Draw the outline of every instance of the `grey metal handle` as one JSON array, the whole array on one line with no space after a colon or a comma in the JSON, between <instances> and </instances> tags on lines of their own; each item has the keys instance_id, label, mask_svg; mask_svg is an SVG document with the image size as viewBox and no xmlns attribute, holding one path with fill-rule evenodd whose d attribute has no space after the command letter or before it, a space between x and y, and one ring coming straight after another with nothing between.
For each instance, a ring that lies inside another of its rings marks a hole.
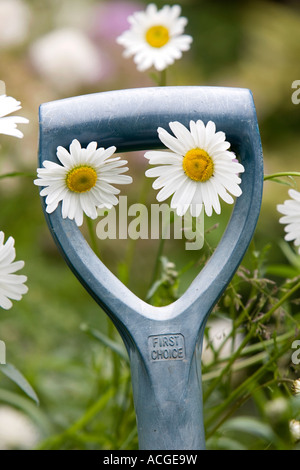
<instances>
[{"instance_id":1,"label":"grey metal handle","mask_svg":"<svg viewBox=\"0 0 300 470\"><path fill-rule=\"evenodd\" d=\"M159 126L167 128L170 121L178 120L186 125L192 120L214 121L218 129L223 130L240 158L245 168L242 184L243 194L236 202L227 228L216 250L207 264L180 299L165 307L154 307L141 300L125 287L102 263L87 244L74 222L67 219L62 219L60 208L50 215L44 211L49 228L62 254L78 279L112 319L125 343L130 358L134 398L138 427L140 449L204 449L205 444L201 390L201 368L199 357L207 317L233 276L245 253L252 238L260 211L263 183L263 165L261 145L255 109L251 92L245 89L214 87L165 87L114 91L66 99L40 105L40 134L39 163L48 160L56 161L56 149L58 145L67 147L75 137L84 145L95 139L105 147L115 144L119 152L162 147L156 132ZM160 357L154 339L164 345ZM173 343L177 340L178 349L183 348L179 353Z\"/></svg>"}]
</instances>

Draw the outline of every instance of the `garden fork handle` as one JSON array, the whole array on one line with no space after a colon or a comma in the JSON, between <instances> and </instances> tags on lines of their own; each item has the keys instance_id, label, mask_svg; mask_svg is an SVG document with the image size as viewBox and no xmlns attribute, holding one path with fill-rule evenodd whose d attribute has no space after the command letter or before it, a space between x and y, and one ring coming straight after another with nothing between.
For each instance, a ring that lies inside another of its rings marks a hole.
<instances>
[{"instance_id":1,"label":"garden fork handle","mask_svg":"<svg viewBox=\"0 0 300 470\"><path fill-rule=\"evenodd\" d=\"M133 391L140 449L149 450L205 450L205 435L203 423L203 415L200 349L196 348L191 358L177 359L178 355L186 353L181 352L182 342L182 337L177 338L178 343L174 340L173 346L156 349L153 343L155 337L148 340L153 344L149 346L149 355L152 346L153 356L151 368L147 367L147 362L151 361L151 356L145 360L136 350L130 357ZM171 340L178 335L160 335L159 339ZM167 356L175 355L173 359Z\"/></svg>"},{"instance_id":2,"label":"garden fork handle","mask_svg":"<svg viewBox=\"0 0 300 470\"><path fill-rule=\"evenodd\" d=\"M68 264L88 291L111 318L123 339L128 351L131 365L133 393L137 419L140 448L152 450L177 449L205 449L204 438L201 381L201 364L200 357L204 330L207 317L230 281L249 245L256 225L260 209L263 183L263 168L261 144L253 99L250 90L207 87L165 87L124 90L72 98L42 105L40 109L40 163L46 160L55 161L57 145L68 146L75 137L84 145L94 140L104 146L115 145L120 152L145 149L162 148L156 131L159 126L166 128L171 120L177 120L187 126L191 119L213 120L219 129L223 130L239 156L245 168L242 184L243 195L236 202L227 228L213 255L183 295L174 303L164 307L154 307L142 301L129 290L104 266L85 241L80 231L71 220L63 219L59 208L51 214L45 214L51 232Z\"/></svg>"}]
</instances>

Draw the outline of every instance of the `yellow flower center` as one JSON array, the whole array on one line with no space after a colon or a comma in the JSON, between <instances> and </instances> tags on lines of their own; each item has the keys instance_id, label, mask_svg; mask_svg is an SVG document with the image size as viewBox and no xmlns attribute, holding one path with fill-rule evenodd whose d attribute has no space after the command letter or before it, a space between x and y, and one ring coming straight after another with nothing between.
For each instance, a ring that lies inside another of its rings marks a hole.
<instances>
[{"instance_id":1,"label":"yellow flower center","mask_svg":"<svg viewBox=\"0 0 300 470\"><path fill-rule=\"evenodd\" d=\"M72 191L77 193L81 193L86 192L90 190L95 186L97 179L97 175L96 171L92 168L88 166L78 166L69 171L66 178L66 184L68 188Z\"/></svg>"},{"instance_id":2,"label":"yellow flower center","mask_svg":"<svg viewBox=\"0 0 300 470\"><path fill-rule=\"evenodd\" d=\"M149 28L146 33L146 40L150 46L157 48L160 48L167 44L169 40L169 30L164 26L160 25L156 25Z\"/></svg>"},{"instance_id":3,"label":"yellow flower center","mask_svg":"<svg viewBox=\"0 0 300 470\"><path fill-rule=\"evenodd\" d=\"M197 181L204 182L210 179L213 174L214 166L212 158L202 149L196 148L188 151L185 155L183 161L183 169L187 176L193 180Z\"/></svg>"}]
</instances>

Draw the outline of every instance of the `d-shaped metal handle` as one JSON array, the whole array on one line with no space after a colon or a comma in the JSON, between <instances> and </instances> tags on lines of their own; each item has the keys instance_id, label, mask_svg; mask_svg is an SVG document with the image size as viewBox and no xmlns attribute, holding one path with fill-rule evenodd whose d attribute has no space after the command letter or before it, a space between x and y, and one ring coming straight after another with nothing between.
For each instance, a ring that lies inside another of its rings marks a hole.
<instances>
[{"instance_id":1,"label":"d-shaped metal handle","mask_svg":"<svg viewBox=\"0 0 300 470\"><path fill-rule=\"evenodd\" d=\"M67 263L84 286L112 319L125 343L131 363L132 380L140 449L205 449L202 402L200 353L207 317L233 276L251 241L260 210L263 184L263 164L260 138L254 105L251 92L245 89L214 87L165 87L114 91L77 97L44 104L40 108L40 138L39 161L40 165L46 160L56 161L56 149L58 145L68 147L74 138L78 139L83 147L91 141L97 141L103 148L114 144L119 152L158 148L162 147L156 131L158 127L168 128L169 121L179 121L187 126L191 120L215 121L218 130L224 131L245 168L241 185L243 193L236 202L226 230L217 248L207 264L186 291L176 302L164 307L154 307L139 299L108 270L93 252L72 220L62 219L60 206L53 214L45 214L51 232Z\"/></svg>"}]
</instances>

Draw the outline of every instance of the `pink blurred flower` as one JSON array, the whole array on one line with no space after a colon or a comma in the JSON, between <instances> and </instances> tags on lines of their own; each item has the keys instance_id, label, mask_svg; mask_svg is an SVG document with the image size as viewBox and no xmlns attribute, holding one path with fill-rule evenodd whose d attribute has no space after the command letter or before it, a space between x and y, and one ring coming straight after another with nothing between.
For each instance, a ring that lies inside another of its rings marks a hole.
<instances>
[{"instance_id":1,"label":"pink blurred flower","mask_svg":"<svg viewBox=\"0 0 300 470\"><path fill-rule=\"evenodd\" d=\"M114 41L118 35L119 35L127 29L129 25L128 21L128 17L137 11L140 11L144 9L144 5L133 1L117 1L107 1L102 3L94 9L91 30L92 37L99 40L104 39Z\"/></svg>"}]
</instances>

